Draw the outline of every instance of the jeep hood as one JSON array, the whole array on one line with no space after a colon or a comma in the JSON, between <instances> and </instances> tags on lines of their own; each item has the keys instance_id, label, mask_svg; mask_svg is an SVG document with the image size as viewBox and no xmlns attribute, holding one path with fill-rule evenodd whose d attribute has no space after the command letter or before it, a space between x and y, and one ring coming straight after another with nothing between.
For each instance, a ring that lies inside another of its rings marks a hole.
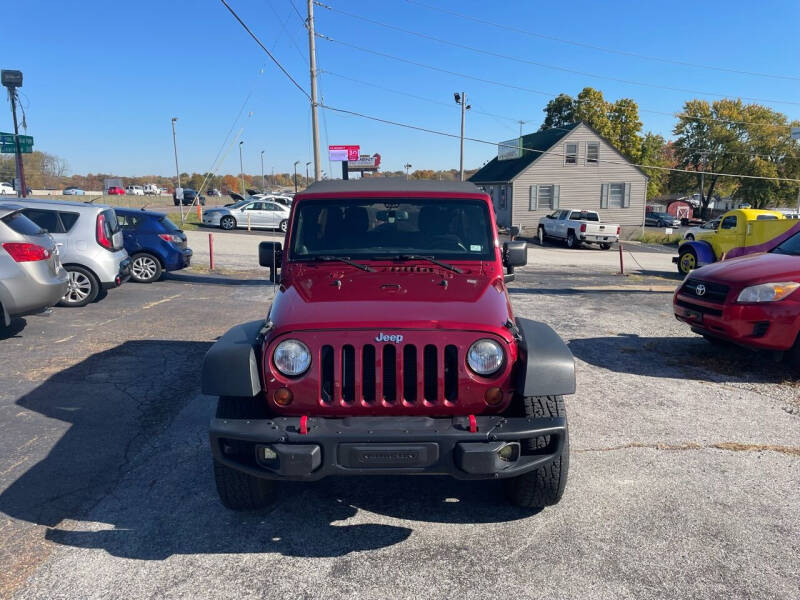
<instances>
[{"instance_id":1,"label":"jeep hood","mask_svg":"<svg viewBox=\"0 0 800 600\"><path fill-rule=\"evenodd\" d=\"M331 271L330 266L302 268L295 272L290 283L281 286L270 311L269 318L280 331L308 329L357 328L378 328L388 334L394 329L408 328L477 329L501 331L512 314L502 277L488 275L482 268L473 265L460 274L433 267L408 266L376 267L376 273L364 272L347 267Z\"/></svg>"}]
</instances>

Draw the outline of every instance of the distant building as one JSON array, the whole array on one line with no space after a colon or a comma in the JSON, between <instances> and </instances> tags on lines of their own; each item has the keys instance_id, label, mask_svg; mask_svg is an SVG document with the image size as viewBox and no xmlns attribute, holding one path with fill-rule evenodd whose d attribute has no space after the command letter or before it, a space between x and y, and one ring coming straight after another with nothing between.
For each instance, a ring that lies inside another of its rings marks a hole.
<instances>
[{"instance_id":1,"label":"distant building","mask_svg":"<svg viewBox=\"0 0 800 600\"><path fill-rule=\"evenodd\" d=\"M625 227L643 226L648 177L642 170L632 164L605 139L584 122L530 134L498 145L498 155L468 179L491 195L499 225L535 229L540 218L559 208L573 208L599 211L602 221L617 223Z\"/></svg>"}]
</instances>

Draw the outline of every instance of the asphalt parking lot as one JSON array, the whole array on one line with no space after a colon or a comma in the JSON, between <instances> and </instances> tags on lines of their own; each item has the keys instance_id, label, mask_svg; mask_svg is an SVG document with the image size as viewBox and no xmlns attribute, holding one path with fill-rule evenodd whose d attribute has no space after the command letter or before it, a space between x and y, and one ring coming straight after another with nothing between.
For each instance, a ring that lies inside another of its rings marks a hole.
<instances>
[{"instance_id":1,"label":"asphalt parking lot","mask_svg":"<svg viewBox=\"0 0 800 600\"><path fill-rule=\"evenodd\" d=\"M235 236L243 243L229 277L186 271L151 285L128 284L85 309L54 309L52 316L17 319L12 335L0 342L0 541L0 598L487 598L797 598L800 591L800 381L785 366L744 350L712 347L671 317L671 290L677 283L667 255L641 253L644 268L630 278L614 276L614 252L531 249L531 261L510 287L516 314L549 322L568 343L577 361L578 392L567 399L572 449L570 476L562 503L535 514L506 505L498 482L467 483L437 478L352 478L283 486L276 504L262 512L242 515L224 510L214 492L206 430L215 400L199 394L199 370L205 350L232 325L264 315L273 289L245 258L256 236ZM197 266L203 263L198 243L193 241Z\"/></svg>"}]
</instances>

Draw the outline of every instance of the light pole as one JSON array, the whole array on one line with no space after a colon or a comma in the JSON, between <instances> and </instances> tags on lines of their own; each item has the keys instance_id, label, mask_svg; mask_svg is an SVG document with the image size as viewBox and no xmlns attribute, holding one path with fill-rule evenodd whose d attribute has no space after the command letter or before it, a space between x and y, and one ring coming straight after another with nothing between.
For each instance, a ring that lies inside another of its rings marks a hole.
<instances>
[{"instance_id":1,"label":"light pole","mask_svg":"<svg viewBox=\"0 0 800 600\"><path fill-rule=\"evenodd\" d=\"M297 179L297 165L301 162L299 161L294 161L294 184L295 192L296 194L298 190Z\"/></svg>"},{"instance_id":2,"label":"light pole","mask_svg":"<svg viewBox=\"0 0 800 600\"><path fill-rule=\"evenodd\" d=\"M184 221L183 201L182 192L180 199L178 196L178 189L181 188L180 175L178 163L175 123L179 119L176 117L171 118L174 152L176 172L176 177L177 183L176 185L175 196L178 201L180 209L182 224Z\"/></svg>"},{"instance_id":3,"label":"light pole","mask_svg":"<svg viewBox=\"0 0 800 600\"><path fill-rule=\"evenodd\" d=\"M242 197L246 197L245 185L243 169L242 148L244 142L240 140L239 144L240 164L240 169L241 187L242 185L241 191Z\"/></svg>"},{"instance_id":4,"label":"light pole","mask_svg":"<svg viewBox=\"0 0 800 600\"><path fill-rule=\"evenodd\" d=\"M406 170L406 180L408 180L409 175L409 171L412 166L410 163L406 163L404 166Z\"/></svg>"},{"instance_id":5,"label":"light pole","mask_svg":"<svg viewBox=\"0 0 800 600\"><path fill-rule=\"evenodd\" d=\"M465 112L472 107L466 103L466 92L457 93L457 91L454 95L455 102L461 106L461 125L460 148L460 180L464 182L464 145L465 123Z\"/></svg>"},{"instance_id":6,"label":"light pole","mask_svg":"<svg viewBox=\"0 0 800 600\"><path fill-rule=\"evenodd\" d=\"M16 110L17 93L16 88L22 86L23 76L22 72L17 70L2 70L0 77L3 86L7 88L12 112L14 131L14 148L16 171L15 186L18 196L27 197L27 186L24 173L24 168L20 143Z\"/></svg>"},{"instance_id":7,"label":"light pole","mask_svg":"<svg viewBox=\"0 0 800 600\"><path fill-rule=\"evenodd\" d=\"M264 172L264 151L263 149L260 153L261 161L261 167L262 187L262 191L266 191Z\"/></svg>"},{"instance_id":8,"label":"light pole","mask_svg":"<svg viewBox=\"0 0 800 600\"><path fill-rule=\"evenodd\" d=\"M308 169L311 164L312 164L309 160L309 162L306 162L306 174L305 187L308 187L309 183L309 174Z\"/></svg>"}]
</instances>

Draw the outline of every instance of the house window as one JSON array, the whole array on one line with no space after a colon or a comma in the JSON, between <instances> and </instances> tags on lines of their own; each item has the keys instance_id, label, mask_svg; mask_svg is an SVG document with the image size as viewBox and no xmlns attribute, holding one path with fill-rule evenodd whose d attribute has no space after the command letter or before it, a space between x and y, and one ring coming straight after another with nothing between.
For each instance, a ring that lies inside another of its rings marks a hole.
<instances>
[{"instance_id":1,"label":"house window","mask_svg":"<svg viewBox=\"0 0 800 600\"><path fill-rule=\"evenodd\" d=\"M609 183L601 185L601 196L600 209L615 208L626 208L630 207L630 183Z\"/></svg>"},{"instance_id":2,"label":"house window","mask_svg":"<svg viewBox=\"0 0 800 600\"><path fill-rule=\"evenodd\" d=\"M587 164L591 163L598 164L599 156L599 143L595 142L588 142L587 147L586 160Z\"/></svg>"},{"instance_id":3,"label":"house window","mask_svg":"<svg viewBox=\"0 0 800 600\"><path fill-rule=\"evenodd\" d=\"M559 185L546 184L542 185L533 185L530 189L530 197L529 210L542 210L555 209L559 208L560 189Z\"/></svg>"},{"instance_id":4,"label":"house window","mask_svg":"<svg viewBox=\"0 0 800 600\"><path fill-rule=\"evenodd\" d=\"M573 165L577 164L578 147L578 143L566 143L565 146L565 164L569 165Z\"/></svg>"}]
</instances>

